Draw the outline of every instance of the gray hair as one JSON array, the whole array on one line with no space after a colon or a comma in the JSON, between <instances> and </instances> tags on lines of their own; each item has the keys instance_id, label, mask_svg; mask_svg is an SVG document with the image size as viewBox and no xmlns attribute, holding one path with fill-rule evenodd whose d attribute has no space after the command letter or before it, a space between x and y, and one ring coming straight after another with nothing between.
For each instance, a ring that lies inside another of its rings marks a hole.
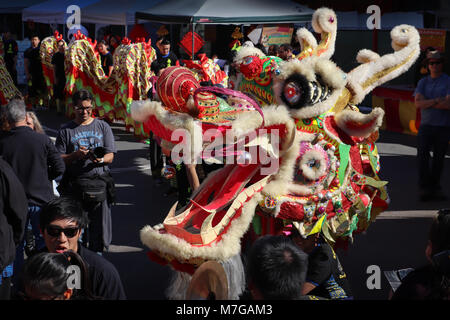
<instances>
[{"instance_id":1,"label":"gray hair","mask_svg":"<svg viewBox=\"0 0 450 320\"><path fill-rule=\"evenodd\" d=\"M19 99L13 99L8 103L6 113L8 121L12 124L25 120L26 116L26 107L24 101Z\"/></svg>"}]
</instances>

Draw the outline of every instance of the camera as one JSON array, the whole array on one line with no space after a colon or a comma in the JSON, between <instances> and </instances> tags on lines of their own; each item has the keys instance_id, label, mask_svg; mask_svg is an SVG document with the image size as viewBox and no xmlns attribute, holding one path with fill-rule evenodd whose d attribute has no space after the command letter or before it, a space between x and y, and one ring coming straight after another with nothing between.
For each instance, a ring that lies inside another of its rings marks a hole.
<instances>
[{"instance_id":1,"label":"camera","mask_svg":"<svg viewBox=\"0 0 450 320\"><path fill-rule=\"evenodd\" d=\"M106 153L106 149L104 147L100 146L95 148L90 150L90 151L95 158L102 158L104 157Z\"/></svg>"}]
</instances>

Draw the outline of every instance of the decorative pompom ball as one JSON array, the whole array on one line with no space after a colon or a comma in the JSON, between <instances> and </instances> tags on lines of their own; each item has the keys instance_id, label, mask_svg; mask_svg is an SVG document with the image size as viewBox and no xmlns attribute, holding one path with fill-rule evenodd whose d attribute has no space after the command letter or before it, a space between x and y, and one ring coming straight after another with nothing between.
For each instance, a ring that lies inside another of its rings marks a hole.
<instances>
[{"instance_id":1,"label":"decorative pompom ball","mask_svg":"<svg viewBox=\"0 0 450 320\"><path fill-rule=\"evenodd\" d=\"M244 59L244 60L240 65L240 70L245 77L249 79L252 79L260 75L260 74L263 70L263 60L257 56L249 56Z\"/></svg>"}]
</instances>

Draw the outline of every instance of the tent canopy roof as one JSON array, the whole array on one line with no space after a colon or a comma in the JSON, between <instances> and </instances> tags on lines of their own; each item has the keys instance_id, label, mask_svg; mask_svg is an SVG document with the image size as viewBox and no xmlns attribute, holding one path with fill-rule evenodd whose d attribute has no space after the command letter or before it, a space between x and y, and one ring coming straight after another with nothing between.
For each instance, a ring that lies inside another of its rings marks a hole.
<instances>
[{"instance_id":1,"label":"tent canopy roof","mask_svg":"<svg viewBox=\"0 0 450 320\"><path fill-rule=\"evenodd\" d=\"M100 0L76 0L78 1L70 0L49 0L27 8L23 10L22 15L22 20L24 21L31 20L35 22L52 24L53 23L61 24L65 24L68 17L72 16L72 13L67 14L67 8L72 5L77 5L81 10L81 16L82 14L82 9L87 6L94 3L98 2Z\"/></svg>"},{"instance_id":2,"label":"tent canopy roof","mask_svg":"<svg viewBox=\"0 0 450 320\"><path fill-rule=\"evenodd\" d=\"M42 0L16 0L14 1L3 1L1 2L5 2L0 4L0 13L15 13L20 14L24 8L26 8L34 5L38 3L42 2Z\"/></svg>"},{"instance_id":3,"label":"tent canopy roof","mask_svg":"<svg viewBox=\"0 0 450 320\"><path fill-rule=\"evenodd\" d=\"M136 18L151 21L165 23L174 23L187 24L191 23L212 24L245 24L272 23L297 23L311 21L313 10L289 0L215 0L187 0L183 1L171 0L167 0L147 9L136 12Z\"/></svg>"},{"instance_id":4,"label":"tent canopy roof","mask_svg":"<svg viewBox=\"0 0 450 320\"><path fill-rule=\"evenodd\" d=\"M24 21L31 20L35 22L65 24L67 19L71 14L66 14L67 8L71 5L76 5L80 7L80 24L87 23L110 25L129 25L135 23L135 11L145 9L162 1L163 0L72 0L48 0L27 8L23 10L23 14L22 18Z\"/></svg>"}]
</instances>

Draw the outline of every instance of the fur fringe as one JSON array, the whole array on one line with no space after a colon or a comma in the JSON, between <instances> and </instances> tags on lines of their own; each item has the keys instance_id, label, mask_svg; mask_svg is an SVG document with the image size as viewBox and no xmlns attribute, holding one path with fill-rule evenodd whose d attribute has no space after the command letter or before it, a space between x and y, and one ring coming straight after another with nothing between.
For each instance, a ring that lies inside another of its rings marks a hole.
<instances>
[{"instance_id":1,"label":"fur fringe","mask_svg":"<svg viewBox=\"0 0 450 320\"><path fill-rule=\"evenodd\" d=\"M207 260L223 261L241 252L240 240L249 227L254 215L255 209L262 197L260 194L256 194L253 198L243 206L241 216L232 222L227 233L223 235L221 241L208 246L198 247L194 247L182 239L170 234L161 234L158 230L154 229L150 226L145 226L140 233L140 237L143 244L152 249L171 255L180 260L188 260L195 257L200 257Z\"/></svg>"},{"instance_id":2,"label":"fur fringe","mask_svg":"<svg viewBox=\"0 0 450 320\"><path fill-rule=\"evenodd\" d=\"M358 112L350 110L344 110L340 112L335 115L335 120L337 125L350 136L362 137L365 138L381 127L383 119L384 114L384 110L380 108L374 108L370 114L365 114ZM363 125L372 121L375 120L373 124L366 128L359 129L349 128L347 125L348 122L357 123Z\"/></svg>"}]
</instances>

